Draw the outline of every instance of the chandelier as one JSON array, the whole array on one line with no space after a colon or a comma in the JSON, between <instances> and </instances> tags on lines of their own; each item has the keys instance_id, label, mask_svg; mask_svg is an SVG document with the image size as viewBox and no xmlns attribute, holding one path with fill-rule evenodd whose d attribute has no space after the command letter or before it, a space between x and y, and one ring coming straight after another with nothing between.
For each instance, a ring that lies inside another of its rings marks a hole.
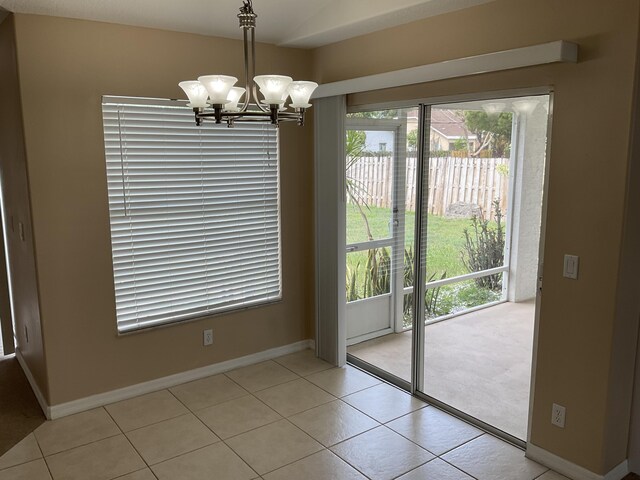
<instances>
[{"instance_id":1,"label":"chandelier","mask_svg":"<svg viewBox=\"0 0 640 480\"><path fill-rule=\"evenodd\" d=\"M209 75L201 76L196 80L179 82L179 85L189 98L188 106L194 109L196 125L201 125L204 120L212 120L219 124L224 122L232 128L235 122L269 122L277 126L280 122L295 121L300 126L304 125L305 110L310 107L309 99L318 84L310 81L294 81L291 77L280 75L263 75L255 76L255 32L256 16L252 7L252 0L243 0L243 4L238 15L240 27L243 31L245 88L234 86L238 80L236 77L224 75ZM292 111L288 110L286 104L289 97ZM263 98L261 102L258 96L258 86ZM240 102L244 95L244 101Z\"/></svg>"}]
</instances>

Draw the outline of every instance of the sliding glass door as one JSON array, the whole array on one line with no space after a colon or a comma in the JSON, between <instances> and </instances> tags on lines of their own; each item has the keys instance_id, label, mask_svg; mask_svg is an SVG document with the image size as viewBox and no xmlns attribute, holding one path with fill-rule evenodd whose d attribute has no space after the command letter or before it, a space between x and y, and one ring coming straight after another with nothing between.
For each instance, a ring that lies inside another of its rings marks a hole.
<instances>
[{"instance_id":1,"label":"sliding glass door","mask_svg":"<svg viewBox=\"0 0 640 480\"><path fill-rule=\"evenodd\" d=\"M537 285L548 113L548 95L430 105L352 114L348 117L346 182L347 186L347 302L349 360L371 370L431 401L504 434L514 442L526 438L535 305ZM361 150L352 149L360 141ZM385 191L392 197L384 200Z\"/></svg>"}]
</instances>

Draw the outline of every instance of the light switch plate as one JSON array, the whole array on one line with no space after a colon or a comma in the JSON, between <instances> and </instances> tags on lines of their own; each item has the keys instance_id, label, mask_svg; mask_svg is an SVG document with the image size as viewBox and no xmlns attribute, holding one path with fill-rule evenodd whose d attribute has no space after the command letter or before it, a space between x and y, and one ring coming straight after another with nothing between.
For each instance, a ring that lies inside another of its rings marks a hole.
<instances>
[{"instance_id":1,"label":"light switch plate","mask_svg":"<svg viewBox=\"0 0 640 480\"><path fill-rule=\"evenodd\" d=\"M576 279L578 278L579 261L579 257L575 255L564 255L564 264L563 275L565 278Z\"/></svg>"}]
</instances>

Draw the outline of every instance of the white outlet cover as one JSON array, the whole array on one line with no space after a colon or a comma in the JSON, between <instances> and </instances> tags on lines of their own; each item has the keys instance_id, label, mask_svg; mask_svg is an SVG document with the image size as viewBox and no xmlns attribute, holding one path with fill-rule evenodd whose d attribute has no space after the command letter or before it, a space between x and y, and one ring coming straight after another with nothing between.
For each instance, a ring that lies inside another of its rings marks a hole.
<instances>
[{"instance_id":1,"label":"white outlet cover","mask_svg":"<svg viewBox=\"0 0 640 480\"><path fill-rule=\"evenodd\" d=\"M566 409L564 406L558 405L554 403L552 407L552 414L551 423L561 428L565 428L565 423Z\"/></svg>"},{"instance_id":2,"label":"white outlet cover","mask_svg":"<svg viewBox=\"0 0 640 480\"><path fill-rule=\"evenodd\" d=\"M203 344L204 346L208 346L212 345L213 341L213 334L212 329L208 329L203 331Z\"/></svg>"}]
</instances>

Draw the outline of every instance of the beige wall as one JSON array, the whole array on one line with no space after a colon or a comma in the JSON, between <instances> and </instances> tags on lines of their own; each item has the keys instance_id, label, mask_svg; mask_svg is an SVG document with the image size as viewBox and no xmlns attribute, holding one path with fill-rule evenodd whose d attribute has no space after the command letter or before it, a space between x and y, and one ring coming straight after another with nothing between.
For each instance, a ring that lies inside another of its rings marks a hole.
<instances>
[{"instance_id":1,"label":"beige wall","mask_svg":"<svg viewBox=\"0 0 640 480\"><path fill-rule=\"evenodd\" d=\"M48 388L46 363L41 328L38 300L29 194L28 175L25 154L22 111L19 99L20 89L18 78L14 18L10 16L0 23L0 123L0 178L7 223L7 252L11 267L17 343L20 345L20 352L43 392L47 392ZM19 230L20 223L24 226L24 241L20 238Z\"/></svg>"},{"instance_id":2,"label":"beige wall","mask_svg":"<svg viewBox=\"0 0 640 480\"><path fill-rule=\"evenodd\" d=\"M625 219L626 224L621 263L619 297L619 315L626 315L635 316L637 326L640 322L640 318L637 307L640 302L640 287L637 280L640 267L640 251L638 247L640 243L640 39L639 37L636 66L636 79L633 120L631 126L632 138L630 167L628 177L628 195ZM640 348L636 353L635 384L633 398L630 440L628 452L631 471L640 473ZM638 337L638 346L640 347L640 331Z\"/></svg>"},{"instance_id":3,"label":"beige wall","mask_svg":"<svg viewBox=\"0 0 640 480\"><path fill-rule=\"evenodd\" d=\"M183 98L177 82L215 71L242 76L242 42L195 35L85 21L28 15L15 15L18 59L39 286L41 315L49 383L47 401L53 405L172 374L309 338L313 304L312 231L312 125L301 129L288 125L281 128L281 169L283 269L283 301L275 305L119 337L116 327L101 111L102 94L172 98ZM310 77L311 64L308 52L258 45L257 72L266 73L271 70L302 78ZM202 347L202 329L213 327L214 346Z\"/></svg>"},{"instance_id":4,"label":"beige wall","mask_svg":"<svg viewBox=\"0 0 640 480\"><path fill-rule=\"evenodd\" d=\"M573 41L580 45L579 64L554 64L353 95L348 99L351 105L529 87L552 86L555 94L548 201L548 214L544 253L545 271L540 321L531 443L599 474L608 471L626 458L635 340L638 309L617 297L628 159L630 117L639 20L638 1L603 2L599 0L499 0L487 4L326 46L316 51L314 68L320 82L329 82L456 58L559 40ZM579 254L582 263L578 282L562 278L563 254ZM567 406L566 428L560 429L550 424L552 402ZM636 317L623 312L635 309Z\"/></svg>"}]
</instances>

